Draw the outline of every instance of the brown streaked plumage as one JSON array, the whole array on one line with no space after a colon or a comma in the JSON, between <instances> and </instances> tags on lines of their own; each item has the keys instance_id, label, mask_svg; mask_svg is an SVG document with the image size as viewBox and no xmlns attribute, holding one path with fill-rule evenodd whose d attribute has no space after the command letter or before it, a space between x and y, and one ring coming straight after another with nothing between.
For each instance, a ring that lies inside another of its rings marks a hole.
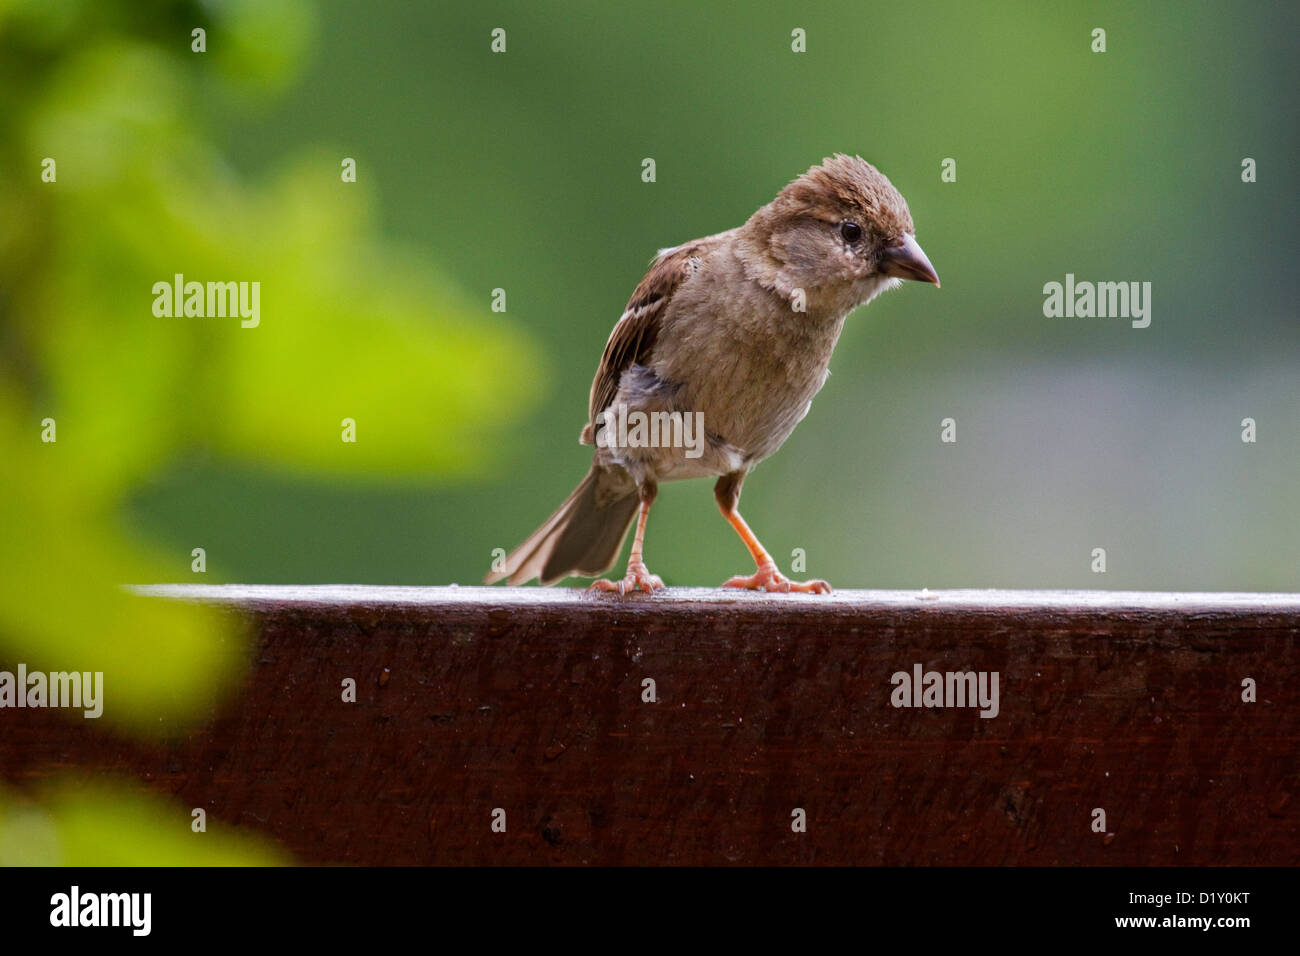
<instances>
[{"instance_id":1,"label":"brown streaked plumage","mask_svg":"<svg viewBox=\"0 0 1300 956\"><path fill-rule=\"evenodd\" d=\"M614 398L622 372L631 365L642 363L651 354L657 337L660 312L688 273L683 264L696 255L702 244L692 243L672 251L671 255L659 254L634 292L622 316L611 333L593 381L589 401L589 429ZM584 443L592 443L584 438Z\"/></svg>"},{"instance_id":2,"label":"brown streaked plumage","mask_svg":"<svg viewBox=\"0 0 1300 956\"><path fill-rule=\"evenodd\" d=\"M804 416L827 376L830 358L848 312L906 278L938 283L938 276L917 243L908 205L884 175L860 158L836 154L794 180L740 227L660 252L611 333L592 384L588 418L579 440L597 447L588 476L551 517L507 557L505 568L487 575L487 582L523 583L537 577L546 585L569 575L596 576L611 568L635 517L638 525L626 576L621 581L597 581L592 587L604 590L655 589L663 584L642 562L645 523L660 481L715 476L717 505L748 547L757 567L755 575L730 579L724 586L819 592L831 590L824 581L793 582L785 578L736 510L745 474L777 450ZM685 416L703 423L703 433L692 446L609 442L611 416L619 412Z\"/></svg>"}]
</instances>

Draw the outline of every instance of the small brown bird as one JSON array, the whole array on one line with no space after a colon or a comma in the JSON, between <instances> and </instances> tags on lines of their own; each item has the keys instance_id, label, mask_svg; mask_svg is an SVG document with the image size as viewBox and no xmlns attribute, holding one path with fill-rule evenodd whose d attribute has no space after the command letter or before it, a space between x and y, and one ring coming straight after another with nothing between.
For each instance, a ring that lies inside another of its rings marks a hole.
<instances>
[{"instance_id":1,"label":"small brown bird","mask_svg":"<svg viewBox=\"0 0 1300 956\"><path fill-rule=\"evenodd\" d=\"M825 581L794 582L784 576L736 509L748 470L777 451L809 409L828 376L829 361L848 313L906 278L939 284L937 273L916 241L908 204L883 174L860 158L837 154L797 178L742 226L659 252L610 335L591 388L588 419L579 441L598 446L588 475L552 516L506 558L504 568L488 574L485 582L523 583L536 577L548 585L568 575L598 576L613 566L634 517L638 520L626 574L621 581L596 580L595 590L655 590L664 584L643 562L644 527L660 481L719 476L714 491L719 509L743 540L758 568L753 575L731 578L723 586L781 591L830 592Z\"/></svg>"}]
</instances>

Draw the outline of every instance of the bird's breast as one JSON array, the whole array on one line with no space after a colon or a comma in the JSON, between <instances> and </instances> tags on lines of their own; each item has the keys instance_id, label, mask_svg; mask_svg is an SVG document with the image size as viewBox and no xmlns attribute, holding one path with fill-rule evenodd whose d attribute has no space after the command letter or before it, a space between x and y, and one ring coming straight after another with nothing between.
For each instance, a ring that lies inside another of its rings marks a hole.
<instances>
[{"instance_id":1,"label":"bird's breast","mask_svg":"<svg viewBox=\"0 0 1300 956\"><path fill-rule=\"evenodd\" d=\"M812 400L826 381L830 359L843 326L844 315L819 316L796 312L764 290L754 289L708 309L691 312L677 309L668 317L666 330L680 346L663 355L656 354L655 374L679 385L678 407L701 413L706 430L740 451L751 463L764 459L777 450L807 413Z\"/></svg>"}]
</instances>

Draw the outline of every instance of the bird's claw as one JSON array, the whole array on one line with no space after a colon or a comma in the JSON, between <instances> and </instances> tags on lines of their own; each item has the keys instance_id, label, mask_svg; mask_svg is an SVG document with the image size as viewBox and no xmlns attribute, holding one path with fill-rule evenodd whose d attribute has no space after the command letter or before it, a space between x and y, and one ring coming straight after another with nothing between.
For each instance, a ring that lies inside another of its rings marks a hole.
<instances>
[{"instance_id":1,"label":"bird's claw","mask_svg":"<svg viewBox=\"0 0 1300 956\"><path fill-rule=\"evenodd\" d=\"M831 586L825 580L793 581L786 577L772 564L760 565L754 575L733 577L724 583L722 587L762 590L769 592L788 593L792 592L807 593L828 594L832 592Z\"/></svg>"},{"instance_id":2,"label":"bird's claw","mask_svg":"<svg viewBox=\"0 0 1300 956\"><path fill-rule=\"evenodd\" d=\"M621 597L631 591L642 590L652 592L664 587L662 579L658 576L650 573L644 563L638 562L629 562L625 577L618 581L603 579L595 581L590 585L589 590L598 591L616 591Z\"/></svg>"}]
</instances>

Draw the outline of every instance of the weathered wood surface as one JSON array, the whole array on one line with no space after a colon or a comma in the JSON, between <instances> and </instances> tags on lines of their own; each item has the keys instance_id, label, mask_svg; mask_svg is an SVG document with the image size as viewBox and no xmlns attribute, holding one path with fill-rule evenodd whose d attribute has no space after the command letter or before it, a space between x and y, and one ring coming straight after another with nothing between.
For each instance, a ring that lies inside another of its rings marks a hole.
<instances>
[{"instance_id":1,"label":"weathered wood surface","mask_svg":"<svg viewBox=\"0 0 1300 956\"><path fill-rule=\"evenodd\" d=\"M0 768L21 787L66 766L126 770L148 787L277 840L303 862L383 864L1297 864L1300 851L1300 595L964 591L774 596L706 590L675 590L626 599L562 589L179 586L140 588L161 598L212 601L249 618L258 638L238 699L189 736L155 747L46 712L9 711L0 743ZM984 720L975 710L892 707L892 673L923 670L999 672L999 716ZM341 702L341 681L356 678L358 702ZM793 809L807 811L807 833L791 832ZM493 808L506 810L507 832L491 832ZM1244 678L1258 682L1257 702L1242 702ZM1094 807L1106 812L1106 834L1091 831ZM658 703L641 700L646 677L655 680Z\"/></svg>"}]
</instances>

